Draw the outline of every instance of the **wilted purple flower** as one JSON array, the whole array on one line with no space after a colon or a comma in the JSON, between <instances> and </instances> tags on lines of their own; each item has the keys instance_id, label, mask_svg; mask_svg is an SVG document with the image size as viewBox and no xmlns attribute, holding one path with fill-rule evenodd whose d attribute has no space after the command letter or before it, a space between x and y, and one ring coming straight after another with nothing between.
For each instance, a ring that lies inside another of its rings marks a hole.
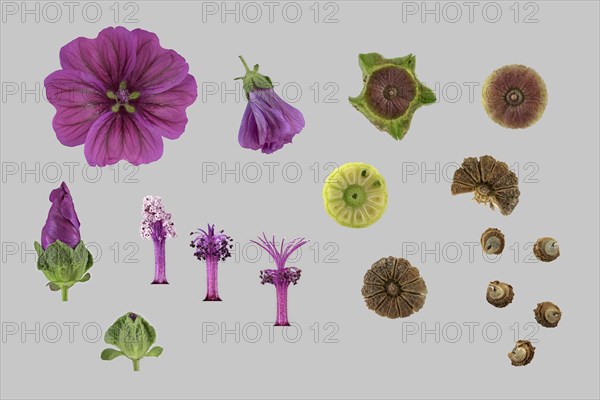
<instances>
[{"instance_id":1,"label":"wilted purple flower","mask_svg":"<svg viewBox=\"0 0 600 400\"><path fill-rule=\"evenodd\" d=\"M223 230L215 234L214 225L209 224L206 231L199 228L196 233L197 235L191 242L190 246L195 248L194 256L201 260L206 260L207 278L207 294L204 301L221 301L218 292L218 261L224 261L231 256L230 251L232 247L230 243L233 239L227 235L225 235ZM195 234L192 231L191 235Z\"/></svg>"},{"instance_id":2,"label":"wilted purple flower","mask_svg":"<svg viewBox=\"0 0 600 400\"><path fill-rule=\"evenodd\" d=\"M143 218L141 224L141 237L153 240L155 253L155 275L153 284L168 284L166 276L165 247L166 238L176 237L176 233L173 222L171 222L171 214L165 211L160 197L156 196L146 196L143 200L143 207L142 214Z\"/></svg>"},{"instance_id":3,"label":"wilted purple flower","mask_svg":"<svg viewBox=\"0 0 600 400\"><path fill-rule=\"evenodd\" d=\"M290 283L296 284L300 278L301 270L294 267L285 267L285 264L290 255L299 248L308 242L303 238L295 238L285 246L283 238L278 250L274 235L270 242L263 232L263 238L259 237L260 242L252 241L270 254L273 259L278 269L267 269L260 272L261 284L270 283L276 287L277 305L277 316L275 326L290 326L287 313L287 294Z\"/></svg>"},{"instance_id":4,"label":"wilted purple flower","mask_svg":"<svg viewBox=\"0 0 600 400\"><path fill-rule=\"evenodd\" d=\"M69 190L65 182L62 182L61 186L51 192L49 199L52 204L45 224L42 230L41 239L42 248L45 249L57 240L59 240L73 248L81 241L80 234L80 222L77 216L72 198Z\"/></svg>"},{"instance_id":5,"label":"wilted purple flower","mask_svg":"<svg viewBox=\"0 0 600 400\"><path fill-rule=\"evenodd\" d=\"M110 27L103 30L93 39L80 37L65 45L60 52L61 69L50 74L44 81L48 99L56 108L53 127L60 142L67 146L77 146L85 143L84 152L89 165L106 166L124 159L135 165L157 161L163 154L163 138L176 139L183 133L187 123L186 108L194 102L197 96L197 85L193 76L187 73L189 68L184 58L174 51L162 48L156 34L139 29L130 31L123 27Z\"/></svg>"},{"instance_id":6,"label":"wilted purple flower","mask_svg":"<svg viewBox=\"0 0 600 400\"><path fill-rule=\"evenodd\" d=\"M248 103L243 116L238 136L238 141L242 147L256 150L260 149L263 153L270 154L280 149L286 144L291 143L294 136L304 128L305 122L302 113L279 97L275 92L270 78L258 73L258 64L251 72L243 57L239 56L246 70L246 75L242 78L245 92L248 99Z\"/></svg>"}]
</instances>

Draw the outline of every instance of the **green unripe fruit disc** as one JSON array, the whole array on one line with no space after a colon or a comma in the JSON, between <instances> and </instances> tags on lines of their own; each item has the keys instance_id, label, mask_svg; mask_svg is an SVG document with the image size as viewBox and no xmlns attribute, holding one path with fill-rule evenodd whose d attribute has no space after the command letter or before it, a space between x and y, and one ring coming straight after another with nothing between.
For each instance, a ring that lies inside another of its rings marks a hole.
<instances>
[{"instance_id":1,"label":"green unripe fruit disc","mask_svg":"<svg viewBox=\"0 0 600 400\"><path fill-rule=\"evenodd\" d=\"M387 205L387 190L385 180L374 167L368 164L359 162L352 162L343 165L332 172L327 179L322 191L325 209L330 216L341 225L353 228L362 228L372 225L383 215Z\"/></svg>"}]
</instances>

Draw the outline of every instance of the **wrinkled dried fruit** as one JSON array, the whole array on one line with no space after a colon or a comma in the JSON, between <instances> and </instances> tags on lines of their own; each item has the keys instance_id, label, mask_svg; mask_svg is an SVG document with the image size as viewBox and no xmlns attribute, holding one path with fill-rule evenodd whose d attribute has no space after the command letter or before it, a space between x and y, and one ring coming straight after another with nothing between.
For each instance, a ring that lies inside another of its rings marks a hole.
<instances>
[{"instance_id":1,"label":"wrinkled dried fruit","mask_svg":"<svg viewBox=\"0 0 600 400\"><path fill-rule=\"evenodd\" d=\"M483 155L479 159L472 157L465 158L460 168L455 171L451 188L452 195L474 192L474 200L479 203L488 204L493 210L496 205L503 215L510 215L518 203L520 192L518 188L518 179L515 173L511 171L506 163L499 161L488 155Z\"/></svg>"},{"instance_id":2,"label":"wrinkled dried fruit","mask_svg":"<svg viewBox=\"0 0 600 400\"><path fill-rule=\"evenodd\" d=\"M512 302L514 296L514 292L512 286L506 283L502 282L496 280L489 283L486 296L487 301L491 304L496 307L501 308L505 307Z\"/></svg>"},{"instance_id":3,"label":"wrinkled dried fruit","mask_svg":"<svg viewBox=\"0 0 600 400\"><path fill-rule=\"evenodd\" d=\"M383 214L387 205L387 192L385 180L374 167L368 164L357 162L352 162L335 169L328 177L324 186L322 194L326 211L335 221L346 227L359 228L366 227L376 222Z\"/></svg>"},{"instance_id":4,"label":"wrinkled dried fruit","mask_svg":"<svg viewBox=\"0 0 600 400\"><path fill-rule=\"evenodd\" d=\"M560 254L558 242L554 239L549 237L544 237L537 240L533 248L534 255L541 261L545 262L549 262L553 261L558 258Z\"/></svg>"},{"instance_id":5,"label":"wrinkled dried fruit","mask_svg":"<svg viewBox=\"0 0 600 400\"><path fill-rule=\"evenodd\" d=\"M509 357L513 366L523 366L528 364L532 361L535 352L535 348L530 341L526 340L518 340L516 344L512 351L508 353L508 357Z\"/></svg>"},{"instance_id":6,"label":"wrinkled dried fruit","mask_svg":"<svg viewBox=\"0 0 600 400\"><path fill-rule=\"evenodd\" d=\"M503 233L499 230L495 228L489 228L481 235L480 242L484 252L487 254L495 254L493 255L501 254L503 250L505 245L505 241Z\"/></svg>"},{"instance_id":7,"label":"wrinkled dried fruit","mask_svg":"<svg viewBox=\"0 0 600 400\"><path fill-rule=\"evenodd\" d=\"M562 313L558 306L551 302L543 302L538 304L534 310L534 314L537 322L541 325L545 327L552 328L557 326L561 318Z\"/></svg>"},{"instance_id":8,"label":"wrinkled dried fruit","mask_svg":"<svg viewBox=\"0 0 600 400\"><path fill-rule=\"evenodd\" d=\"M483 102L486 112L493 121L506 128L525 128L531 126L541 118L547 103L547 93L545 83L536 71L523 65L507 65L496 70L488 77L483 86Z\"/></svg>"},{"instance_id":9,"label":"wrinkled dried fruit","mask_svg":"<svg viewBox=\"0 0 600 400\"><path fill-rule=\"evenodd\" d=\"M382 258L373 264L364 277L362 291L367 307L382 316L394 319L407 317L423 308L427 291L426 285L417 268L412 266L406 259L391 257Z\"/></svg>"},{"instance_id":10,"label":"wrinkled dried fruit","mask_svg":"<svg viewBox=\"0 0 600 400\"><path fill-rule=\"evenodd\" d=\"M418 80L415 74L416 57L411 54L401 58L386 59L377 53L359 54L359 64L363 74L364 87L359 97L349 98L350 103L380 130L388 132L396 140L402 139L408 130L415 110L423 105L432 103L436 101L435 94Z\"/></svg>"}]
</instances>

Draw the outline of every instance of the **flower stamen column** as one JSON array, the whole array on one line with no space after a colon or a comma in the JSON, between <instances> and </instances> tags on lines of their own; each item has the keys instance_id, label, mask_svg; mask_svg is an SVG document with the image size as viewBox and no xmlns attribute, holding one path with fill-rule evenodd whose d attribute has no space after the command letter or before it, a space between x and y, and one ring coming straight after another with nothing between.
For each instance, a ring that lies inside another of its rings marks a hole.
<instances>
[{"instance_id":1,"label":"flower stamen column","mask_svg":"<svg viewBox=\"0 0 600 400\"><path fill-rule=\"evenodd\" d=\"M218 291L218 261L224 261L231 255L229 250L233 247L230 243L233 239L222 232L215 233L214 225L209 224L206 231L198 228L196 238L192 240L190 246L195 248L194 256L201 260L206 260L207 280L207 294L204 301L221 301ZM195 234L192 231L191 235Z\"/></svg>"},{"instance_id":2,"label":"flower stamen column","mask_svg":"<svg viewBox=\"0 0 600 400\"><path fill-rule=\"evenodd\" d=\"M156 196L146 196L143 201L143 209L142 213L143 219L141 225L141 235L143 238L152 239L154 244L155 260L155 276L152 284L168 284L166 276L166 260L165 262L166 239L170 237L175 237L176 233L173 222L171 222L171 214L165 211L160 197Z\"/></svg>"},{"instance_id":3,"label":"flower stamen column","mask_svg":"<svg viewBox=\"0 0 600 400\"><path fill-rule=\"evenodd\" d=\"M282 240L280 247L277 247L274 237L269 241L264 233L262 238L259 237L260 242L252 241L270 254L273 259L278 269L267 269L260 272L261 284L270 283L276 287L277 307L277 314L275 326L289 326L287 306L288 302L288 289L290 284L296 284L300 278L301 274L301 270L295 267L285 267L285 264L290 255L299 248L308 242L303 238L295 238L286 245L284 240Z\"/></svg>"}]
</instances>

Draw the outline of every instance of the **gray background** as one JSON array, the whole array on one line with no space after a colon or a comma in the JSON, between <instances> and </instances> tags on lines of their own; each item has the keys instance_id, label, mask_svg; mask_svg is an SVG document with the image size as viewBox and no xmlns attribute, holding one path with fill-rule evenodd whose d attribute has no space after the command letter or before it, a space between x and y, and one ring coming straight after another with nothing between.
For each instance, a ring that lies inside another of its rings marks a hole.
<instances>
[{"instance_id":1,"label":"gray background","mask_svg":"<svg viewBox=\"0 0 600 400\"><path fill-rule=\"evenodd\" d=\"M131 29L138 26L157 33L164 48L173 48L186 58L197 81L233 86L231 79L242 74L238 53L278 82L298 84L303 94L295 104L305 115L306 129L281 151L270 157L238 146L237 133L245 103L233 96L200 98L188 109L189 125L178 141L167 141L161 161L140 167L133 183L126 181L123 162L115 169L104 168L98 182L92 182L95 171L83 178L83 147L67 148L58 143L50 123L55 111L46 100L18 94L3 97L1 148L3 170L40 167L40 174L5 176L2 185L2 232L1 307L3 327L41 324L39 344L33 334L7 336L2 343L2 396L8 398L523 398L599 398L598 320L599 50L598 2L537 2L520 6L519 22L514 22L513 2L497 2L503 13L498 23L486 22L481 11L486 3L479 3L471 23L464 5L462 19L454 24L450 8L439 20L406 15L400 2L340 2L336 23L322 23L323 16L336 8L321 9L320 22L314 23L313 3L298 3L304 13L297 24L285 21L278 7L272 24L265 15L258 23L208 16L202 21L202 4L187 2L137 2L137 23L124 23L124 4L117 22ZM220 267L221 304L204 303L205 267L191 255L188 232L210 221L225 229L243 246L263 231L285 237L306 236L321 250L317 256L307 246L294 264L304 270L300 283L290 288L289 318L302 329L302 337L293 344L277 330L272 344L265 325L258 343L249 343L255 332L248 329L237 344L234 335L202 339L203 323L226 323L227 329L274 322L275 289L259 283L258 270L274 266L265 256L256 262L253 250L230 259ZM357 54L373 50L389 57L416 54L418 77L429 84L462 88L462 97L451 91L437 103L417 111L407 138L398 143L376 129L346 102L362 90ZM57 162L63 179L69 180L64 161L77 163L70 186L82 227L82 238L101 249L89 282L72 287L68 304L47 289L31 252L46 218ZM83 19L80 2L71 23L66 15L56 22L7 15L2 27L2 78L4 96L7 82L32 88L59 67L58 49L77 36L95 37L104 26L115 25L112 2L100 4L103 16L95 23ZM389 192L388 210L377 224L359 231L336 225L323 210L321 192L327 162L340 164L351 161L371 162L386 178ZM493 69L515 62L534 67L548 84L549 102L542 120L525 131L510 131L491 122L480 105L480 85ZM430 291L424 309L405 320L385 320L367 309L360 293L363 275L372 262L387 255L404 256L419 267ZM465 157L487 154L514 165L521 179L521 201L508 218L472 202L469 195L451 197L447 174L421 176L422 169L453 167ZM100 361L99 354L105 346L92 327L84 336L81 327L90 322L105 329L128 310L139 312L157 328L157 344L166 348L161 358L141 360L142 372L133 374L129 360ZM154 265L152 243L139 238L141 200L147 194L161 195L181 236L167 243L168 286L150 286ZM547 299L561 306L565 315L557 329L538 328L535 359L528 367L512 368L506 355L515 342L514 324L519 323L522 337L534 327L532 308ZM477 242L482 231L492 225L505 231L509 247L499 261L487 262L476 247L472 259L465 244ZM530 261L529 243L546 234L559 239L562 256L550 265ZM515 301L505 309L495 309L485 302L486 283L497 278L515 286ZM240 162L240 175L201 177L210 162L232 168ZM333 104L309 89L316 81L322 89L329 81L340 87ZM401 337L410 328L435 330L439 322L439 341L434 334ZM325 343L325 323L337 324L336 343ZM279 162L271 183L264 162ZM261 166L262 177L253 183L251 170L254 162ZM70 344L65 323L79 323ZM537 23L523 23L524 17L537 8ZM494 328L483 334L482 327L489 322L502 329L497 339ZM478 323L471 344L465 323ZM321 337L314 341L313 323L320 323ZM466 85L475 84L475 99L469 99ZM462 336L453 342L456 323L462 327ZM53 322L62 327L62 335L52 344L56 333ZM140 250L128 261L124 255L137 246ZM118 256L109 248L115 241L122 250ZM418 174L401 178L417 164ZM295 184L295 163L303 174ZM315 180L313 163L317 162L320 172ZM403 255L413 245L420 250Z\"/></svg>"}]
</instances>

